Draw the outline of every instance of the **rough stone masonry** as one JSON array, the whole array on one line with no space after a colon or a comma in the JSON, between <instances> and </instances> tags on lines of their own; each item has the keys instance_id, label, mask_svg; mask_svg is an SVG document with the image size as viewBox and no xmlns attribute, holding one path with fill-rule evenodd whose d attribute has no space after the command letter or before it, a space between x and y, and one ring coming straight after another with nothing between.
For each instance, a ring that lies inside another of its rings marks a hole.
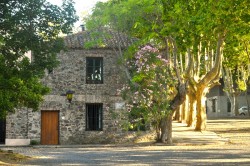
<instances>
[{"instance_id":1,"label":"rough stone masonry","mask_svg":"<svg viewBox=\"0 0 250 166\"><path fill-rule=\"evenodd\" d=\"M47 73L45 77L41 81L51 89L50 94L45 96L44 101L41 105L39 112L34 112L29 109L18 109L15 113L9 114L6 120L6 139L28 139L37 141L39 143L41 140L41 111L59 111L59 144L74 144L97 143L106 143L114 141L112 136L122 130L116 125L114 117L112 119L112 113L121 111L123 103L124 103L122 99L117 93L117 89L121 88L124 81L124 75L118 62L119 59L115 50L112 46L100 48L96 47L89 49L84 49L83 45L86 41L87 32L84 32L65 37L65 42L68 49L67 51L62 51L58 54L58 58L60 65L51 72ZM102 103L103 109L103 113L102 122L103 126L101 131L86 131L86 103ZM86 57L103 57L103 84L86 84ZM68 90L71 90L75 92L71 103L69 103L65 96L61 96ZM122 38L116 37L116 41L118 41ZM123 43L127 43L123 37Z\"/></svg>"}]
</instances>

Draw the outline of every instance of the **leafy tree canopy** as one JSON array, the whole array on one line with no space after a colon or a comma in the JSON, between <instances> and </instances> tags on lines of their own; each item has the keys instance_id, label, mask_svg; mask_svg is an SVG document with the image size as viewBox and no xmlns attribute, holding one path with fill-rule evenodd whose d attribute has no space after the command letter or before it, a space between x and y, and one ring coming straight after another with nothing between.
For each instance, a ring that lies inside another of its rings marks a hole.
<instances>
[{"instance_id":1,"label":"leafy tree canopy","mask_svg":"<svg viewBox=\"0 0 250 166\"><path fill-rule=\"evenodd\" d=\"M68 33L70 32L74 22L78 19L75 14L76 12L73 5L75 3L71 0L64 0L61 7L52 4L44 0L2 0L0 3L0 78L0 117L5 117L8 111L14 111L14 109L23 106L35 109L38 109L39 104L42 100L43 95L49 92L49 89L41 84L39 80L43 75L45 69L51 69L57 65L56 57L56 53L63 49L63 40L58 36L62 33ZM32 62L25 55L28 51L32 51Z\"/></svg>"},{"instance_id":2,"label":"leafy tree canopy","mask_svg":"<svg viewBox=\"0 0 250 166\"><path fill-rule=\"evenodd\" d=\"M136 1L132 0L110 0L105 3L98 3L90 17L86 19L88 28L92 30L102 27L110 28L119 31L124 32L137 38L143 44L149 43L161 50L175 72L178 78L179 86L186 82L189 88L194 90L196 96L198 112L197 117L197 122L198 126L204 122L203 119L206 119L204 103L201 103L202 99L210 88L214 86L221 76L222 63L233 68L241 65L248 66L249 62L249 55L248 51L249 45L249 19L250 14L248 9L250 6L248 0L199 0L201 1L192 0L188 1L184 0L140 0ZM176 102L171 102L180 104L182 100L178 103L178 98L174 98ZM186 91L178 90L181 93ZM197 127L198 130L204 127ZM199 115L203 114L204 118Z\"/></svg>"}]
</instances>

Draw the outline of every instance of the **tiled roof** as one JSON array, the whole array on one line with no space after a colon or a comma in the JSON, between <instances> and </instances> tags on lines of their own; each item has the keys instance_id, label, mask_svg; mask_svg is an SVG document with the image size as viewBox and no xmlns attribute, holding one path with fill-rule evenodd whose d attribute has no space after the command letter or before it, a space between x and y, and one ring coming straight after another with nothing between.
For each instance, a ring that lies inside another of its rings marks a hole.
<instances>
[{"instance_id":1,"label":"tiled roof","mask_svg":"<svg viewBox=\"0 0 250 166\"><path fill-rule=\"evenodd\" d=\"M130 38L126 35L122 33L115 32L110 30L106 30L102 33L98 32L99 33L94 32L84 31L69 35L64 38L65 43L66 47L71 48L79 49L88 48L117 48L121 47L122 48L126 48L134 42L137 40Z\"/></svg>"}]
</instances>

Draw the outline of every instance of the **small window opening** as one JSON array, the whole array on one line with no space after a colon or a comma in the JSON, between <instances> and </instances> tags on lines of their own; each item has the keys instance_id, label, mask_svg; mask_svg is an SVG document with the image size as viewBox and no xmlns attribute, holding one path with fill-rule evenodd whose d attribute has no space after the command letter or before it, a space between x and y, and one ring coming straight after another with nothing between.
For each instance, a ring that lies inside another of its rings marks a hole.
<instances>
[{"instance_id":1,"label":"small window opening","mask_svg":"<svg viewBox=\"0 0 250 166\"><path fill-rule=\"evenodd\" d=\"M98 130L102 130L102 124L103 116L102 118L103 114L102 112L103 108L103 104L99 103L93 103L89 104L86 104L86 130L94 131Z\"/></svg>"}]
</instances>

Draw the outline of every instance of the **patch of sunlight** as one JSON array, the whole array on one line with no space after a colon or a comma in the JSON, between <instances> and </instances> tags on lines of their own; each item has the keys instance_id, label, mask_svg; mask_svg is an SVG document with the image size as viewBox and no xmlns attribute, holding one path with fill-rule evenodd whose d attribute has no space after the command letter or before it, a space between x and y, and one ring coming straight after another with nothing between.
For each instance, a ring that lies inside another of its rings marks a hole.
<instances>
[{"instance_id":1,"label":"patch of sunlight","mask_svg":"<svg viewBox=\"0 0 250 166\"><path fill-rule=\"evenodd\" d=\"M250 158L233 158L231 159L211 159L213 160L209 159L202 159L196 160L198 159L193 160L196 162L199 161L199 162L214 163L236 163L234 162L241 163L250 162Z\"/></svg>"},{"instance_id":2,"label":"patch of sunlight","mask_svg":"<svg viewBox=\"0 0 250 166\"><path fill-rule=\"evenodd\" d=\"M80 163L71 163L73 164L68 163L66 164L62 164L60 165L71 166L82 166L84 164Z\"/></svg>"},{"instance_id":3,"label":"patch of sunlight","mask_svg":"<svg viewBox=\"0 0 250 166\"><path fill-rule=\"evenodd\" d=\"M129 156L138 157L148 157L150 155L142 154L137 154L135 155L131 155Z\"/></svg>"},{"instance_id":4,"label":"patch of sunlight","mask_svg":"<svg viewBox=\"0 0 250 166\"><path fill-rule=\"evenodd\" d=\"M8 165L8 164L1 161L0 160L0 165Z\"/></svg>"},{"instance_id":5,"label":"patch of sunlight","mask_svg":"<svg viewBox=\"0 0 250 166\"><path fill-rule=\"evenodd\" d=\"M53 159L55 157L47 156L35 156L32 158L41 159Z\"/></svg>"},{"instance_id":6,"label":"patch of sunlight","mask_svg":"<svg viewBox=\"0 0 250 166\"><path fill-rule=\"evenodd\" d=\"M49 152L49 154L62 154L64 152Z\"/></svg>"}]
</instances>

